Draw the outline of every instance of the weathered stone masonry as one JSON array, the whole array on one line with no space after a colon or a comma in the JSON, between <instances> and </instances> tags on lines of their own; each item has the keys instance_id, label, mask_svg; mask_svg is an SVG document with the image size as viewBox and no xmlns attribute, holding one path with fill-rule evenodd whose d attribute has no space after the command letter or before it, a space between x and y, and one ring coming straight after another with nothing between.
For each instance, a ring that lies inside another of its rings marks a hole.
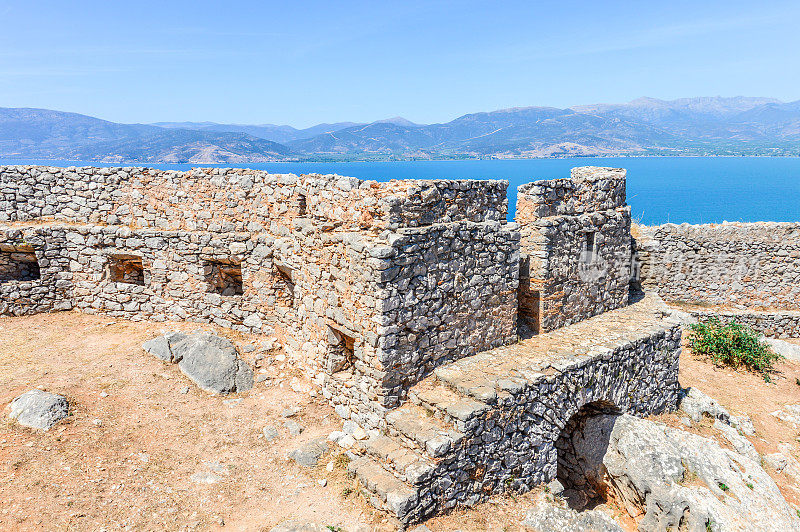
<instances>
[{"instance_id":1,"label":"weathered stone masonry","mask_svg":"<svg viewBox=\"0 0 800 532\"><path fill-rule=\"evenodd\" d=\"M639 265L638 280L645 290L657 291L666 301L692 304L696 306L692 313L701 317L717 315L724 319L744 323L770 336L783 337L800 337L800 321L798 317L800 297L800 223L761 222L690 225L667 224L653 227L637 226L635 232L636 257ZM703 307L723 307L722 311L703 310Z\"/></svg>"},{"instance_id":2,"label":"weathered stone masonry","mask_svg":"<svg viewBox=\"0 0 800 532\"><path fill-rule=\"evenodd\" d=\"M316 382L340 415L373 430L350 467L378 502L409 523L458 504L473 504L508 488L523 491L558 475L559 439L572 418L597 403L641 415L675 408L680 329L657 297L627 306L631 250L629 209L625 204L625 170L594 168L573 169L572 178L535 182L520 188L517 223L508 223L505 181L394 181L383 183L329 175L273 175L256 170L212 169L177 172L137 168L100 168L0 167L0 314L16 315L72 308L130 319L187 320L213 323L248 332L273 334Z\"/></svg>"},{"instance_id":3,"label":"weathered stone masonry","mask_svg":"<svg viewBox=\"0 0 800 532\"><path fill-rule=\"evenodd\" d=\"M532 182L519 188L516 219L521 228L523 257L520 298L521 318L536 332L550 331L627 304L630 275L630 209L625 202L625 170L600 168L573 168L571 178Z\"/></svg>"},{"instance_id":4,"label":"weathered stone masonry","mask_svg":"<svg viewBox=\"0 0 800 532\"><path fill-rule=\"evenodd\" d=\"M106 169L82 168L0 167L0 220L12 224L0 230L0 242L9 247L32 243L42 271L40 280L3 283L3 313L14 314L71 308L135 319L206 321L251 332L273 333L325 388L341 411L368 426L379 426L384 412L404 399L407 388L432 370L437 364L512 341L516 335L516 301L519 233L507 220L506 182L448 181L376 183L337 176L272 175L254 170L196 170L187 173L135 168ZM143 283L117 282L114 263L140 259ZM241 270L241 290L216 290L214 272Z\"/></svg>"}]
</instances>

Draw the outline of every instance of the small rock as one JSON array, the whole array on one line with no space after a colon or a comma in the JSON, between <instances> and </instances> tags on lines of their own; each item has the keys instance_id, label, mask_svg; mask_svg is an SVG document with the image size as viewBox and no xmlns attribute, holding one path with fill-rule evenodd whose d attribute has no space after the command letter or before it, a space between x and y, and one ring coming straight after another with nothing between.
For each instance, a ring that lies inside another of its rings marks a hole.
<instances>
[{"instance_id":1,"label":"small rock","mask_svg":"<svg viewBox=\"0 0 800 532\"><path fill-rule=\"evenodd\" d=\"M322 486L320 487L325 487L327 484L327 479L321 479L317 481L318 485Z\"/></svg>"},{"instance_id":2,"label":"small rock","mask_svg":"<svg viewBox=\"0 0 800 532\"><path fill-rule=\"evenodd\" d=\"M183 387L180 391L181 394L188 394L188 393L190 389L187 385L186 387Z\"/></svg>"},{"instance_id":3,"label":"small rock","mask_svg":"<svg viewBox=\"0 0 800 532\"><path fill-rule=\"evenodd\" d=\"M747 436L755 436L755 430L751 420L749 416L745 415L741 415L735 416L732 415L730 418L731 425L739 430L743 434Z\"/></svg>"},{"instance_id":4,"label":"small rock","mask_svg":"<svg viewBox=\"0 0 800 532\"><path fill-rule=\"evenodd\" d=\"M765 464L779 472L783 471L787 466L789 461L787 457L781 453L771 453L764 456L763 459Z\"/></svg>"},{"instance_id":5,"label":"small rock","mask_svg":"<svg viewBox=\"0 0 800 532\"><path fill-rule=\"evenodd\" d=\"M300 412L301 408L296 406L294 406L283 409L280 415L285 418L289 418L294 416L298 413Z\"/></svg>"},{"instance_id":6,"label":"small rock","mask_svg":"<svg viewBox=\"0 0 800 532\"><path fill-rule=\"evenodd\" d=\"M343 432L339 431L333 431L328 435L328 440L338 444L340 439L346 435Z\"/></svg>"},{"instance_id":7,"label":"small rock","mask_svg":"<svg viewBox=\"0 0 800 532\"><path fill-rule=\"evenodd\" d=\"M418 526L410 530L409 532L431 532L431 531L427 526L423 525L418 525Z\"/></svg>"},{"instance_id":8,"label":"small rock","mask_svg":"<svg viewBox=\"0 0 800 532\"><path fill-rule=\"evenodd\" d=\"M560 496L564 492L564 487L558 479L554 479L546 485L551 494Z\"/></svg>"},{"instance_id":9,"label":"small rock","mask_svg":"<svg viewBox=\"0 0 800 532\"><path fill-rule=\"evenodd\" d=\"M300 465L306 467L312 467L316 466L321 458L328 451L328 444L325 438L316 438L304 444L299 448L293 451L289 455L290 458Z\"/></svg>"},{"instance_id":10,"label":"small rock","mask_svg":"<svg viewBox=\"0 0 800 532\"><path fill-rule=\"evenodd\" d=\"M221 401L227 406L232 407L233 407L239 404L242 400L242 398L237 398L235 399L229 399Z\"/></svg>"},{"instance_id":11,"label":"small rock","mask_svg":"<svg viewBox=\"0 0 800 532\"><path fill-rule=\"evenodd\" d=\"M364 429L359 426L353 431L352 436L354 439L359 440L363 440L368 438L368 434Z\"/></svg>"},{"instance_id":12,"label":"small rock","mask_svg":"<svg viewBox=\"0 0 800 532\"><path fill-rule=\"evenodd\" d=\"M69 404L65 396L39 390L32 390L22 394L13 400L10 405L11 410L9 416L21 425L40 430L48 430L59 421L68 416Z\"/></svg>"},{"instance_id":13,"label":"small rock","mask_svg":"<svg viewBox=\"0 0 800 532\"><path fill-rule=\"evenodd\" d=\"M264 382L269 380L269 376L266 374L261 374L256 377L256 382Z\"/></svg>"},{"instance_id":14,"label":"small rock","mask_svg":"<svg viewBox=\"0 0 800 532\"><path fill-rule=\"evenodd\" d=\"M787 359L795 361L800 361L800 345L796 345L779 339L768 338L764 338L765 341L775 353L782 356Z\"/></svg>"},{"instance_id":15,"label":"small rock","mask_svg":"<svg viewBox=\"0 0 800 532\"><path fill-rule=\"evenodd\" d=\"M330 460L326 466L326 471L331 472L333 471L335 466L335 462Z\"/></svg>"},{"instance_id":16,"label":"small rock","mask_svg":"<svg viewBox=\"0 0 800 532\"><path fill-rule=\"evenodd\" d=\"M205 472L198 472L191 475L190 479L194 482L198 484L214 484L220 482L223 478L212 472Z\"/></svg>"},{"instance_id":17,"label":"small rock","mask_svg":"<svg viewBox=\"0 0 800 532\"><path fill-rule=\"evenodd\" d=\"M279 433L277 429L271 426L267 426L262 429L262 433L266 441L270 442L273 441L279 437Z\"/></svg>"},{"instance_id":18,"label":"small rock","mask_svg":"<svg viewBox=\"0 0 800 532\"><path fill-rule=\"evenodd\" d=\"M355 438L351 435L347 434L340 438L338 442L337 441L338 445L346 449L350 449L354 446L356 442Z\"/></svg>"},{"instance_id":19,"label":"small rock","mask_svg":"<svg viewBox=\"0 0 800 532\"><path fill-rule=\"evenodd\" d=\"M679 420L682 424L688 427L691 427L692 423L691 419L688 417L681 417Z\"/></svg>"},{"instance_id":20,"label":"small rock","mask_svg":"<svg viewBox=\"0 0 800 532\"><path fill-rule=\"evenodd\" d=\"M772 412L771 415L781 420L786 422L791 423L796 426L800 425L800 415L782 410L777 410L779 411ZM789 410L788 406L789 407L794 405L787 405L787 410Z\"/></svg>"},{"instance_id":21,"label":"small rock","mask_svg":"<svg viewBox=\"0 0 800 532\"><path fill-rule=\"evenodd\" d=\"M300 435L304 431L305 427L293 420L288 419L283 423L291 435L295 436Z\"/></svg>"},{"instance_id":22,"label":"small rock","mask_svg":"<svg viewBox=\"0 0 800 532\"><path fill-rule=\"evenodd\" d=\"M695 388L690 387L682 391L682 397L680 403L680 407L693 421L698 422L705 416L715 419L719 419L724 422L728 422L730 417L729 413L713 399Z\"/></svg>"},{"instance_id":23,"label":"small rock","mask_svg":"<svg viewBox=\"0 0 800 532\"><path fill-rule=\"evenodd\" d=\"M100 419L95 419L91 422L96 426L102 426L102 420Z\"/></svg>"},{"instance_id":24,"label":"small rock","mask_svg":"<svg viewBox=\"0 0 800 532\"><path fill-rule=\"evenodd\" d=\"M109 396L110 395L106 392L104 391L99 394L99 395L101 398L105 398Z\"/></svg>"}]
</instances>

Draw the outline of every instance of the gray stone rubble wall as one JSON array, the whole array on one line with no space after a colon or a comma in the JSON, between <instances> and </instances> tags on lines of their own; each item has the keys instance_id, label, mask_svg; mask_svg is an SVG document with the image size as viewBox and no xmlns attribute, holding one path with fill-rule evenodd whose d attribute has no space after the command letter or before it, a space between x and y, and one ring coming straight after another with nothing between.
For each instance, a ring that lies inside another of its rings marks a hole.
<instances>
[{"instance_id":1,"label":"gray stone rubble wall","mask_svg":"<svg viewBox=\"0 0 800 532\"><path fill-rule=\"evenodd\" d=\"M520 226L523 258L519 297L524 319L538 332L551 331L609 310L620 308L627 303L630 278L630 209L626 204L625 169L584 167L572 169L572 178L533 182L519 188L516 218ZM593 235L593 253L586 253L588 233Z\"/></svg>"},{"instance_id":2,"label":"gray stone rubble wall","mask_svg":"<svg viewBox=\"0 0 800 532\"><path fill-rule=\"evenodd\" d=\"M26 221L44 218L82 223L93 222L151 228L220 231L275 231L282 218L292 214L298 215L302 196L309 214L316 218L366 227L400 228L458 221L505 221L507 214L506 181L483 181L449 180L376 182L335 175L318 175L270 174L264 171L245 169L194 169L186 172L133 167L118 168L17 166L0 166L0 222Z\"/></svg>"},{"instance_id":3,"label":"gray stone rubble wall","mask_svg":"<svg viewBox=\"0 0 800 532\"><path fill-rule=\"evenodd\" d=\"M742 309L769 310L800 310L800 223L727 223L716 225L667 224L653 227L635 226L635 243L640 269L639 275L642 289L656 291L667 301L681 301L691 303L727 306Z\"/></svg>"},{"instance_id":4,"label":"gray stone rubble wall","mask_svg":"<svg viewBox=\"0 0 800 532\"><path fill-rule=\"evenodd\" d=\"M461 222L456 224L439 224L423 228L402 230L390 237L391 251L381 264L387 267L381 273L383 301L382 318L388 325L380 329L382 353L381 362L385 367L401 366L403 370L392 375L389 387L397 392L399 400L404 399L403 391L420 380L441 364L516 341L516 319L519 264L519 234L515 224Z\"/></svg>"},{"instance_id":5,"label":"gray stone rubble wall","mask_svg":"<svg viewBox=\"0 0 800 532\"><path fill-rule=\"evenodd\" d=\"M598 402L615 407L623 412L644 416L671 411L677 408L679 390L678 369L681 341L681 325L676 318L665 318L660 324L646 326L639 336L612 346L607 343L594 354L566 356L559 362L556 372L550 375L520 368L519 375L502 382L502 388L484 413L465 419L449 418L465 436L455 448L436 463L433 480L422 485L408 519L413 521L459 505L470 506L488 499L492 494L511 490L523 492L556 478L558 459L556 444L561 431L584 405Z\"/></svg>"},{"instance_id":6,"label":"gray stone rubble wall","mask_svg":"<svg viewBox=\"0 0 800 532\"><path fill-rule=\"evenodd\" d=\"M506 181L439 180L374 182L333 175L272 174L250 169L196 169L186 172L136 168L0 166L0 224L0 242L12 247L31 243L41 265L41 280L0 282L0 314L15 315L70 308L134 319L204 321L249 332L273 334L335 401L339 411L367 426L378 426L387 406L396 405L407 388L441 362L514 340L518 235L507 219ZM242 265L242 295L211 294L205 276L210 262ZM109 256L142 257L144 285L114 282L109 278ZM343 335L353 339L354 353L346 372L331 376L337 349L332 342ZM447 352L410 356L411 349L426 349L434 338L445 342ZM397 308L385 303L402 283L413 288ZM402 242L416 239L418 245L400 249ZM419 313L411 324L407 313Z\"/></svg>"}]
</instances>

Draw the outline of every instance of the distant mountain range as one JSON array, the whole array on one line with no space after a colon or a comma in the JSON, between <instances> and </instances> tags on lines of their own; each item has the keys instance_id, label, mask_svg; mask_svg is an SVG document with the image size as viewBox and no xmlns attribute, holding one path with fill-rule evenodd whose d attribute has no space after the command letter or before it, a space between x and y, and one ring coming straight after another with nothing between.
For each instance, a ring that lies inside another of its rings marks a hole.
<instances>
[{"instance_id":1,"label":"distant mountain range","mask_svg":"<svg viewBox=\"0 0 800 532\"><path fill-rule=\"evenodd\" d=\"M0 108L0 158L47 159L149 163L234 163L303 160L352 160L467 158L507 158L622 155L800 155L800 101L785 103L774 99L754 97L706 97L667 101L644 97L625 104L594 104L568 108L530 107L469 114L443 124L416 124L399 117L365 124L348 122L323 124L304 129L268 124L250 125L203 122L162 122L154 124L119 124L77 114L40 109Z\"/></svg>"}]
</instances>

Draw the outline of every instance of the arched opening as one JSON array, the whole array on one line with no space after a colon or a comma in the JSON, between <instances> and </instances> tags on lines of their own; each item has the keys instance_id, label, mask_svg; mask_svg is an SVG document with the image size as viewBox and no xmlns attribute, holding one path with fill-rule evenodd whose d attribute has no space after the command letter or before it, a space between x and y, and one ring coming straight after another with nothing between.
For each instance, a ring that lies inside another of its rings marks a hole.
<instances>
[{"instance_id":1,"label":"arched opening","mask_svg":"<svg viewBox=\"0 0 800 532\"><path fill-rule=\"evenodd\" d=\"M606 401L596 401L583 406L570 418L562 430L556 443L558 457L557 478L565 490L561 493L571 508L578 510L590 509L606 501L608 485L605 479L605 470L603 462L616 417L620 414L620 410L613 403Z\"/></svg>"}]
</instances>

